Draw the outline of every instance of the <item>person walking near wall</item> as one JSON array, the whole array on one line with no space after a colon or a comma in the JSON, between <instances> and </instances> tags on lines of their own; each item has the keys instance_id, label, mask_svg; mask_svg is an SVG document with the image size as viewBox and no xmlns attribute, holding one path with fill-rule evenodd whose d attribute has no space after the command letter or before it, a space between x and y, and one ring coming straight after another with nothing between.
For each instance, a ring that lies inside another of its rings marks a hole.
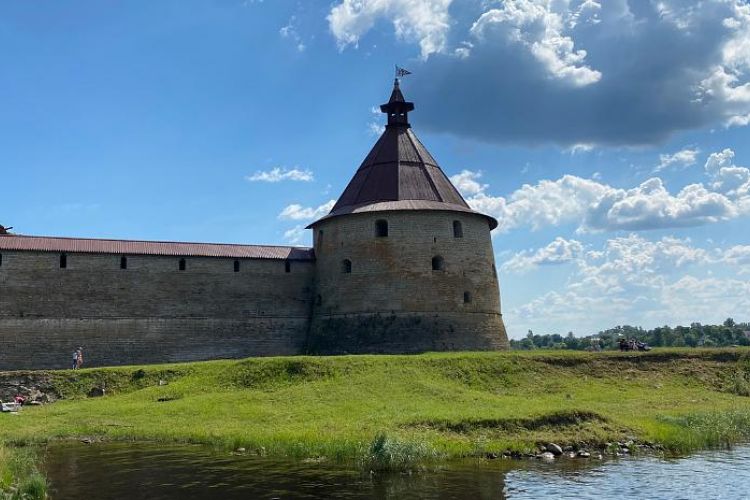
<instances>
[{"instance_id":1,"label":"person walking near wall","mask_svg":"<svg viewBox=\"0 0 750 500\"><path fill-rule=\"evenodd\" d=\"M72 369L74 370L78 368L78 363L79 351L80 350L76 349L73 354L72 363Z\"/></svg>"},{"instance_id":2,"label":"person walking near wall","mask_svg":"<svg viewBox=\"0 0 750 500\"><path fill-rule=\"evenodd\" d=\"M82 367L83 363L83 348L79 347L77 351L76 365L76 369L80 369Z\"/></svg>"}]
</instances>

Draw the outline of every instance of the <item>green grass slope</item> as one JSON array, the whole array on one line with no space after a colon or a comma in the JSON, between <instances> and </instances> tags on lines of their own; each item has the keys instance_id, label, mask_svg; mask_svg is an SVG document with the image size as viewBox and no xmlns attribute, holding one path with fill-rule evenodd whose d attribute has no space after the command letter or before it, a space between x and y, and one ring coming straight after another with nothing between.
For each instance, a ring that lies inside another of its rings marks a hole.
<instances>
[{"instance_id":1,"label":"green grass slope","mask_svg":"<svg viewBox=\"0 0 750 500\"><path fill-rule=\"evenodd\" d=\"M678 453L746 440L750 435L750 349L690 350L662 350L641 354L565 352L557 351L428 354L407 356L282 357L196 363L48 372L53 385L64 399L42 407L25 408L19 417L0 416L0 441L9 444L35 443L60 438L81 438L201 443L271 455L297 457L325 457L332 460L377 460L376 455L405 456L408 460L478 455L506 450L525 450L550 441L562 444L586 443L590 446L631 439L661 443L667 449ZM106 387L106 397L86 397L93 387Z\"/></svg>"}]
</instances>

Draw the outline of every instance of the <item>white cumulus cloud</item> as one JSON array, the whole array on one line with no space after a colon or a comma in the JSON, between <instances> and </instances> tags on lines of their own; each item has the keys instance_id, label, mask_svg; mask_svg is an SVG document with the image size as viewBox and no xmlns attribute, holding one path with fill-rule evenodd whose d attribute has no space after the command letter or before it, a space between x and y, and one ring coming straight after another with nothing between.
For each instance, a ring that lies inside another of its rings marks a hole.
<instances>
[{"instance_id":1,"label":"white cumulus cloud","mask_svg":"<svg viewBox=\"0 0 750 500\"><path fill-rule=\"evenodd\" d=\"M482 41L488 32L499 33L510 43L521 44L542 65L553 78L568 82L575 86L585 86L598 82L602 76L601 72L590 67L586 63L587 51L580 49L576 49L574 39L565 31L569 27L574 27L581 16L588 12L596 12L601 6L596 2L588 1L581 4L578 10L570 10L570 2L546 0L506 0L501 7L488 10L479 17L470 29L470 33Z\"/></svg>"},{"instance_id":2,"label":"white cumulus cloud","mask_svg":"<svg viewBox=\"0 0 750 500\"><path fill-rule=\"evenodd\" d=\"M558 332L573 330L579 334L589 334L619 324L633 324L651 327L666 324L689 324L693 322L720 322L727 317L741 316L750 307L750 281L740 279L736 267L750 262L750 247L742 245L728 248L701 248L686 238L663 237L652 241L636 233L606 240L600 248L584 252L577 250L568 260L574 264L565 285L553 285L529 300L507 308L505 312L509 328L519 333L545 325L555 324ZM546 272L538 269L545 264L528 260L521 266L502 266L507 273L506 285L513 274L521 272ZM524 256L544 255L550 247L560 246L559 237L548 246L525 252Z\"/></svg>"},{"instance_id":3,"label":"white cumulus cloud","mask_svg":"<svg viewBox=\"0 0 750 500\"><path fill-rule=\"evenodd\" d=\"M742 316L750 307L750 281L729 278L723 279L712 277L699 277L687 275L677 281L669 284L661 290L661 303L663 304L665 316L675 318L675 323L689 324L690 322L717 323L728 317L735 317Z\"/></svg>"},{"instance_id":4,"label":"white cumulus cloud","mask_svg":"<svg viewBox=\"0 0 750 500\"><path fill-rule=\"evenodd\" d=\"M299 204L290 204L283 209L278 216L279 219L286 220L310 220L319 218L329 213L335 204L335 200L332 200L317 207L304 207Z\"/></svg>"},{"instance_id":5,"label":"white cumulus cloud","mask_svg":"<svg viewBox=\"0 0 750 500\"><path fill-rule=\"evenodd\" d=\"M708 188L701 184L689 184L676 193L670 193L659 178L653 177L630 189L616 188L596 180L583 178L573 175L566 175L556 180L542 180L533 185L526 184L506 197L487 194L488 186L477 182L482 173L465 171L456 178L456 183L473 209L497 217L499 224L497 232L506 232L521 226L529 226L533 229L564 224L576 224L578 232L596 231L639 230L695 226L727 220L750 213L750 202L747 197L735 197Z\"/></svg>"},{"instance_id":6,"label":"white cumulus cloud","mask_svg":"<svg viewBox=\"0 0 750 500\"><path fill-rule=\"evenodd\" d=\"M659 144L681 131L710 128L718 124L741 126L750 124L750 4L745 0L662 1L602 0L497 0L480 2L453 2L450 47L415 69L414 82L418 85L422 122L433 130L496 143L554 143L564 147L582 144L598 146ZM454 93L456 88L464 88L471 81L471 92ZM482 113L466 112L482 108Z\"/></svg>"},{"instance_id":7,"label":"white cumulus cloud","mask_svg":"<svg viewBox=\"0 0 750 500\"><path fill-rule=\"evenodd\" d=\"M660 178L651 178L634 188L628 190L609 188L604 196L586 211L584 223L580 229L607 230L636 230L696 226L730 219L739 215L738 206L722 194L710 191L701 184L690 184L673 195L665 187Z\"/></svg>"},{"instance_id":8,"label":"white cumulus cloud","mask_svg":"<svg viewBox=\"0 0 750 500\"><path fill-rule=\"evenodd\" d=\"M482 176L482 172L475 172L467 170L463 170L459 173L450 177L450 180L457 189L465 196L472 196L483 192L489 185L479 183L478 180Z\"/></svg>"},{"instance_id":9,"label":"white cumulus cloud","mask_svg":"<svg viewBox=\"0 0 750 500\"><path fill-rule=\"evenodd\" d=\"M341 47L358 44L361 37L371 29L379 19L389 19L394 27L396 36L401 39L417 41L420 45L422 58L427 59L432 53L445 51L450 23L449 8L453 0L343 0L332 8L328 16L329 28Z\"/></svg>"},{"instance_id":10,"label":"white cumulus cloud","mask_svg":"<svg viewBox=\"0 0 750 500\"><path fill-rule=\"evenodd\" d=\"M729 32L721 47L721 59L711 67L708 75L701 81L699 88L699 100L708 103L718 103L725 120L725 124L729 126L737 125L742 126L750 124L750 82L747 77L750 70L750 4L741 0L714 0L713 4L719 4L731 9L730 15L722 20L723 28Z\"/></svg>"},{"instance_id":11,"label":"white cumulus cloud","mask_svg":"<svg viewBox=\"0 0 750 500\"><path fill-rule=\"evenodd\" d=\"M726 250L723 254L723 260L728 263L734 264L745 265L750 265L750 245L736 245Z\"/></svg>"},{"instance_id":12,"label":"white cumulus cloud","mask_svg":"<svg viewBox=\"0 0 750 500\"><path fill-rule=\"evenodd\" d=\"M245 177L246 180L252 182L264 182L275 183L283 181L298 181L309 182L314 180L313 171L306 169L302 170L297 168L288 169L283 167L276 167L268 171L257 171L253 174Z\"/></svg>"},{"instance_id":13,"label":"white cumulus cloud","mask_svg":"<svg viewBox=\"0 0 750 500\"><path fill-rule=\"evenodd\" d=\"M735 152L731 149L727 148L719 152L712 153L707 160L705 166L706 173L710 176L712 180L711 187L716 190L736 199L739 204L745 208L750 205L750 169L735 165L734 162Z\"/></svg>"},{"instance_id":14,"label":"white cumulus cloud","mask_svg":"<svg viewBox=\"0 0 750 500\"><path fill-rule=\"evenodd\" d=\"M672 168L684 168L695 164L697 160L697 157L700 152L699 148L686 148L672 154L660 154L660 162L654 170L655 173Z\"/></svg>"},{"instance_id":15,"label":"white cumulus cloud","mask_svg":"<svg viewBox=\"0 0 750 500\"><path fill-rule=\"evenodd\" d=\"M307 237L308 233L303 225L298 225L284 232L284 240L294 245L301 243Z\"/></svg>"},{"instance_id":16,"label":"white cumulus cloud","mask_svg":"<svg viewBox=\"0 0 750 500\"><path fill-rule=\"evenodd\" d=\"M514 272L521 272L538 266L563 264L580 258L584 252L584 247L581 242L574 240L568 240L559 236L556 239L545 247L540 248L536 250L527 250L517 253L501 265L501 271Z\"/></svg>"}]
</instances>

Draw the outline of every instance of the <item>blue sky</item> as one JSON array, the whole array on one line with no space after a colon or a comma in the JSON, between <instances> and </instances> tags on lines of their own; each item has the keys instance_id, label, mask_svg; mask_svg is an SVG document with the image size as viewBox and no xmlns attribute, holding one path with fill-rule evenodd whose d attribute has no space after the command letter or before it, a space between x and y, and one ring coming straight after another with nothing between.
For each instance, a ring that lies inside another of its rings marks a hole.
<instances>
[{"instance_id":1,"label":"blue sky","mask_svg":"<svg viewBox=\"0 0 750 500\"><path fill-rule=\"evenodd\" d=\"M3 182L0 221L22 234L307 245L311 237L302 228L331 205L373 144L383 121L372 109L389 96L394 63L414 71L403 83L403 91L417 106L410 118L416 132L473 206L500 219L493 241L500 274L504 313L511 337L522 337L526 331L587 334L619 324L652 326L750 319L750 140L750 5L744 0L667 1L627 0L431 0L215 1L69 1L3 2L0 6L0 172Z\"/></svg>"}]
</instances>

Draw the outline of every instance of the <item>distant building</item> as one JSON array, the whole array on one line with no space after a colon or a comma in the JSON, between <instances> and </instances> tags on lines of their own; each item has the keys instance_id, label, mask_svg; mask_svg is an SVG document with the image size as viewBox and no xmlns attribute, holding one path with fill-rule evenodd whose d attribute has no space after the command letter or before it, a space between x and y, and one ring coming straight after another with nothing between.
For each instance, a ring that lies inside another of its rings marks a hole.
<instances>
[{"instance_id":1,"label":"distant building","mask_svg":"<svg viewBox=\"0 0 750 500\"><path fill-rule=\"evenodd\" d=\"M328 215L308 226L313 232L314 248L68 238L16 235L0 230L0 369L67 367L73 348L83 345L88 365L113 365L293 354L406 353L429 351L506 349L508 344L500 308L499 289L490 233L498 221L471 209L411 129L407 115L415 106L405 100L396 80L389 102L380 107L389 119L386 128Z\"/></svg>"}]
</instances>

